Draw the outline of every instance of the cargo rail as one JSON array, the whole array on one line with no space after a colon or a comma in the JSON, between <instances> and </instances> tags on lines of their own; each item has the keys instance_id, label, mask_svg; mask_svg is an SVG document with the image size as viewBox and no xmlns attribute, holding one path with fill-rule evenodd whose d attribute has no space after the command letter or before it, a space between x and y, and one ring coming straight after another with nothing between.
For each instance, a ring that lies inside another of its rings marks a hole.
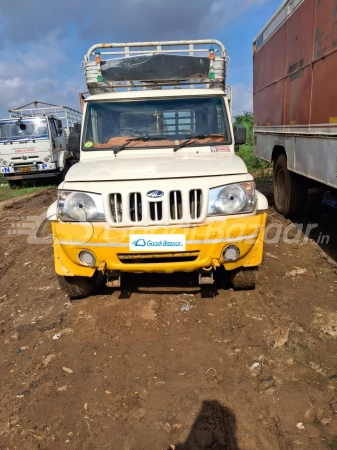
<instances>
[{"instance_id":1,"label":"cargo rail","mask_svg":"<svg viewBox=\"0 0 337 450\"><path fill-rule=\"evenodd\" d=\"M112 92L119 90L135 90L158 89L186 87L192 88L201 87L226 89L226 72L229 66L229 58L222 43L216 40L192 40L190 41L170 41L122 43L105 43L97 44L91 47L85 57L83 64L88 90L91 95Z\"/></svg>"},{"instance_id":2,"label":"cargo rail","mask_svg":"<svg viewBox=\"0 0 337 450\"><path fill-rule=\"evenodd\" d=\"M75 123L81 123L82 117L81 113L69 107L65 106L56 105L39 101L35 101L28 104L19 107L14 109L8 110L11 118L38 117L44 116L47 117L53 117L57 119L62 121L62 125L64 128L73 129Z\"/></svg>"}]
</instances>

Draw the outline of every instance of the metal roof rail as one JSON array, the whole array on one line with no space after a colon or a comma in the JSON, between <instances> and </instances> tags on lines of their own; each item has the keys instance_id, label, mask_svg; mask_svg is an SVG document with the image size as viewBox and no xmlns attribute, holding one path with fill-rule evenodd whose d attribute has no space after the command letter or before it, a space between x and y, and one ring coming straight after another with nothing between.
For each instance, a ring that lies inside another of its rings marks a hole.
<instances>
[{"instance_id":1,"label":"metal roof rail","mask_svg":"<svg viewBox=\"0 0 337 450\"><path fill-rule=\"evenodd\" d=\"M229 59L226 54L226 50L222 43L216 40L188 40L186 41L170 41L98 44L91 47L85 57L83 65L88 89L91 95L113 92L119 89L124 90L138 90L186 87L194 88L196 87L221 88L225 90L226 84L226 69L229 63Z\"/></svg>"},{"instance_id":2,"label":"metal roof rail","mask_svg":"<svg viewBox=\"0 0 337 450\"><path fill-rule=\"evenodd\" d=\"M45 116L48 117L55 117L61 120L64 127L73 127L74 124L82 121L82 113L71 108L66 106L62 106L38 101L35 101L28 104L19 107L14 109L9 110L10 118L37 117Z\"/></svg>"}]
</instances>

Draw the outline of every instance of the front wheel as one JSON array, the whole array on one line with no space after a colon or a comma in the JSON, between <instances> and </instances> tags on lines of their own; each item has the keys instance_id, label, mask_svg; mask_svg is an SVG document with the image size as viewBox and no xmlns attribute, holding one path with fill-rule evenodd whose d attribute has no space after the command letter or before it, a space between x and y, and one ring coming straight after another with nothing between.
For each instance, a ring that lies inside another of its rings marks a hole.
<instances>
[{"instance_id":1,"label":"front wheel","mask_svg":"<svg viewBox=\"0 0 337 450\"><path fill-rule=\"evenodd\" d=\"M70 277L66 277L57 275L58 281L60 286L71 300L74 299L81 299L85 298L89 296L94 292L96 285L96 278L95 274L92 278L83 277L79 276Z\"/></svg>"},{"instance_id":2,"label":"front wheel","mask_svg":"<svg viewBox=\"0 0 337 450\"><path fill-rule=\"evenodd\" d=\"M231 284L235 290L252 290L256 289L258 268L256 266L251 268L241 268L234 271L230 274Z\"/></svg>"},{"instance_id":3,"label":"front wheel","mask_svg":"<svg viewBox=\"0 0 337 450\"><path fill-rule=\"evenodd\" d=\"M21 187L22 185L22 181L20 180L8 180L8 183L11 189L15 189Z\"/></svg>"},{"instance_id":4,"label":"front wheel","mask_svg":"<svg viewBox=\"0 0 337 450\"><path fill-rule=\"evenodd\" d=\"M286 217L292 217L301 213L305 196L305 190L300 176L288 170L287 163L287 158L285 154L281 154L277 159L274 166L274 198L275 208L278 212Z\"/></svg>"}]
</instances>

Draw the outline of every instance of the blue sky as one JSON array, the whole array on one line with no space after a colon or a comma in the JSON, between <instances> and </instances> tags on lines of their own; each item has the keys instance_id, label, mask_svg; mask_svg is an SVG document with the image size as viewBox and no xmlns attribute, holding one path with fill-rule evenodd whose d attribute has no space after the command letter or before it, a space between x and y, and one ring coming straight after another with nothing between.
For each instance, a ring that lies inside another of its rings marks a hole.
<instances>
[{"instance_id":1,"label":"blue sky","mask_svg":"<svg viewBox=\"0 0 337 450\"><path fill-rule=\"evenodd\" d=\"M6 117L8 109L36 100L45 101L79 108L78 93L86 90L84 77L81 68L81 62L90 45L100 42L124 42L130 40L150 40L215 38L221 40L227 48L231 61L228 81L234 88L234 114L252 109L252 43L253 39L281 4L281 0L169 0L127 0L101 0L98 5L80 0L60 0L51 3L40 0L31 0L23 3L7 2L0 9L0 117Z\"/></svg>"}]
</instances>

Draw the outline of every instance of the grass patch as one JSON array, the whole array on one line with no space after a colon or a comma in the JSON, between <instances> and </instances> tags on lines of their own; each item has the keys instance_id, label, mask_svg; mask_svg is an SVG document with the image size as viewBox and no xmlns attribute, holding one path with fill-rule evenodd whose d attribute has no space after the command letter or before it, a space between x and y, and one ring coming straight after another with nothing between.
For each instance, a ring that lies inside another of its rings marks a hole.
<instances>
[{"instance_id":1,"label":"grass patch","mask_svg":"<svg viewBox=\"0 0 337 450\"><path fill-rule=\"evenodd\" d=\"M11 199L31 194L52 188L55 188L55 186L46 185L34 186L25 186L14 189L11 189L0 173L0 202L2 201Z\"/></svg>"},{"instance_id":2,"label":"grass patch","mask_svg":"<svg viewBox=\"0 0 337 450\"><path fill-rule=\"evenodd\" d=\"M271 164L261 159L256 157L254 153L254 144L253 121L253 113L246 112L241 115L235 117L235 124L240 125L245 125L247 132L247 140L245 145L240 146L240 151L238 154L243 160L245 163L249 172L258 172L263 171L272 167Z\"/></svg>"}]
</instances>

